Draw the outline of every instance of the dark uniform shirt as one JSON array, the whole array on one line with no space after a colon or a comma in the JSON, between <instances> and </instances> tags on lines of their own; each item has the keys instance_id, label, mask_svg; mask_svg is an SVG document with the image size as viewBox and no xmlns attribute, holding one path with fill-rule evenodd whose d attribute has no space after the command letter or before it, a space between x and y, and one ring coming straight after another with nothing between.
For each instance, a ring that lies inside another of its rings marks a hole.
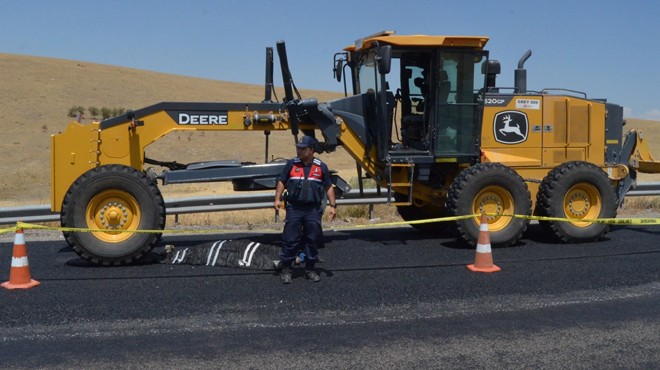
<instances>
[{"instance_id":1,"label":"dark uniform shirt","mask_svg":"<svg viewBox=\"0 0 660 370\"><path fill-rule=\"evenodd\" d=\"M332 186L332 184L327 165L315 157L312 162L306 165L297 156L287 162L279 179L284 183L287 190L286 201L293 205L320 205L326 192L326 189Z\"/></svg>"}]
</instances>

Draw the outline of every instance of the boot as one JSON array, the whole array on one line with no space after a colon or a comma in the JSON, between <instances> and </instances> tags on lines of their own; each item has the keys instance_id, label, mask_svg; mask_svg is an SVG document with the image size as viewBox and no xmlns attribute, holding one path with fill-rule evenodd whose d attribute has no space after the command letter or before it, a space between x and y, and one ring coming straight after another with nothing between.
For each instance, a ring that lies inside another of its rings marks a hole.
<instances>
[{"instance_id":1,"label":"boot","mask_svg":"<svg viewBox=\"0 0 660 370\"><path fill-rule=\"evenodd\" d=\"M306 272L306 278L313 282L320 282L321 279L317 272L314 270L309 270L307 271Z\"/></svg>"},{"instance_id":2,"label":"boot","mask_svg":"<svg viewBox=\"0 0 660 370\"><path fill-rule=\"evenodd\" d=\"M292 279L291 272L290 268L286 267L284 267L281 272L280 275L281 280L283 284L288 284L292 283Z\"/></svg>"}]
</instances>

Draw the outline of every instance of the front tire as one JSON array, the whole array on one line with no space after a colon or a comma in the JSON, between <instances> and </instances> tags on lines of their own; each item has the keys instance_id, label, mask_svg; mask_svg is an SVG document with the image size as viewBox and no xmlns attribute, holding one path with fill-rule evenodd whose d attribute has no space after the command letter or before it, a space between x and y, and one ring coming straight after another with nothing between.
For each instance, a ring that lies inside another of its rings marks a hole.
<instances>
[{"instance_id":1,"label":"front tire","mask_svg":"<svg viewBox=\"0 0 660 370\"><path fill-rule=\"evenodd\" d=\"M536 214L540 216L574 219L587 219L612 218L616 217L616 195L612 183L604 171L594 164L578 161L563 163L551 171L543 180L540 186L537 198ZM561 241L568 243L587 242L599 240L609 231L609 224L584 221L539 221L543 228Z\"/></svg>"},{"instance_id":2,"label":"front tire","mask_svg":"<svg viewBox=\"0 0 660 370\"><path fill-rule=\"evenodd\" d=\"M64 198L61 213L61 226L66 227L93 229L103 231L83 232L63 232L67 242L81 258L100 265L118 265L127 264L140 258L150 251L160 238L161 233L140 233L120 232L124 230L163 230L165 223L165 207L163 198L156 184L143 173L131 167L120 165L106 165L90 170L82 175L72 184Z\"/></svg>"},{"instance_id":3,"label":"front tire","mask_svg":"<svg viewBox=\"0 0 660 370\"><path fill-rule=\"evenodd\" d=\"M490 241L493 247L504 247L514 244L521 238L529 223L528 219L510 217L510 215L531 215L531 195L524 180L512 169L501 164L495 163L480 163L463 170L454 180L447 195L446 208L449 214L453 216L460 216L476 214L480 215L484 213L488 215ZM456 221L457 230L461 238L470 245L476 245L481 221L481 216Z\"/></svg>"}]
</instances>

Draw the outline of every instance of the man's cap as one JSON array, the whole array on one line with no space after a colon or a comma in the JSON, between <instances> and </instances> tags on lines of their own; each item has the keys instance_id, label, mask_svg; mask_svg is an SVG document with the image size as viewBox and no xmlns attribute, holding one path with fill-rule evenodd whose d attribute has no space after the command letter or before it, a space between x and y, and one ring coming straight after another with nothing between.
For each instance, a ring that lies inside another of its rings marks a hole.
<instances>
[{"instance_id":1,"label":"man's cap","mask_svg":"<svg viewBox=\"0 0 660 370\"><path fill-rule=\"evenodd\" d=\"M316 144L316 140L313 137L309 136L303 136L296 145L297 147L302 148L311 147L315 145Z\"/></svg>"}]
</instances>

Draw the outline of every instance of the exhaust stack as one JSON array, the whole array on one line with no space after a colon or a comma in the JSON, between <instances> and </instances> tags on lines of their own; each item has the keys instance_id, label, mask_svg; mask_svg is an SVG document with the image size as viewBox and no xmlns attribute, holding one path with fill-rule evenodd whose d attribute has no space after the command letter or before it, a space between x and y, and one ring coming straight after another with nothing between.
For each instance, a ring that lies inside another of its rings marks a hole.
<instances>
[{"instance_id":1,"label":"exhaust stack","mask_svg":"<svg viewBox=\"0 0 660 370\"><path fill-rule=\"evenodd\" d=\"M527 92L527 71L523 68L526 61L532 54L532 50L527 50L523 56L520 59L518 63L518 67L515 71L514 75L515 87L515 93L521 93L523 94Z\"/></svg>"}]
</instances>

